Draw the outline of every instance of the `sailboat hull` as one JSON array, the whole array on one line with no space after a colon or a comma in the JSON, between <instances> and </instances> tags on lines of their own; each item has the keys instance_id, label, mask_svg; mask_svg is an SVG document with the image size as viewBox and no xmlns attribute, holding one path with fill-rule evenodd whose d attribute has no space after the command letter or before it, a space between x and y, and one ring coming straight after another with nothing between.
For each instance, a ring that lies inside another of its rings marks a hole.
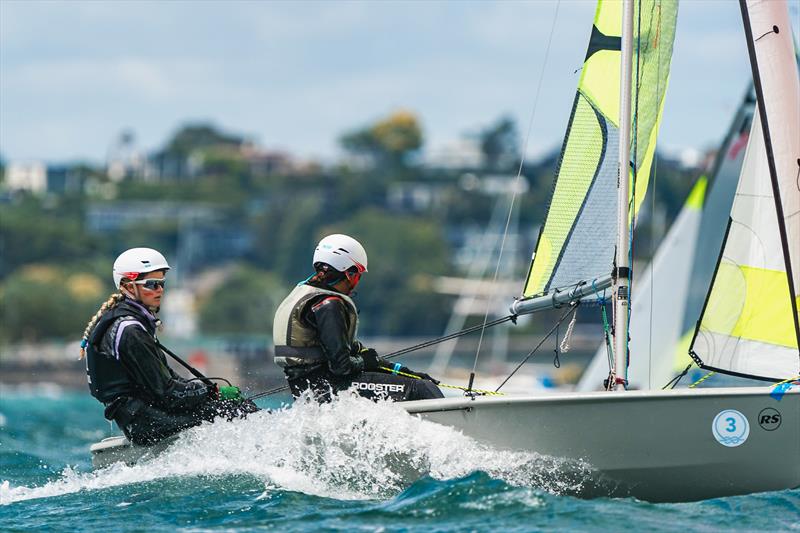
<instances>
[{"instance_id":1,"label":"sailboat hull","mask_svg":"<svg viewBox=\"0 0 800 533\"><path fill-rule=\"evenodd\" d=\"M585 480L575 494L582 496L631 496L652 502L681 502L756 492L800 487L800 391L796 387L781 395L768 388L695 389L554 394L545 396L457 398L403 403L407 411L431 421L456 428L474 439L502 449L524 451L566 459L565 465L591 465Z\"/></svg>"}]
</instances>

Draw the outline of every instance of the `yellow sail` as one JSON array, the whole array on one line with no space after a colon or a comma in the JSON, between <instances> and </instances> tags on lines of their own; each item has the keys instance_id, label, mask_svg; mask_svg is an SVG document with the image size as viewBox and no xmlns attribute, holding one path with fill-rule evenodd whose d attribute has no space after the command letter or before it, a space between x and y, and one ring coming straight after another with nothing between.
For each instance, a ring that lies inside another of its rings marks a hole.
<instances>
[{"instance_id":1,"label":"yellow sail","mask_svg":"<svg viewBox=\"0 0 800 533\"><path fill-rule=\"evenodd\" d=\"M550 290L609 273L613 261L616 221L612 213L616 212L617 147L618 143L621 22L622 3L617 0L599 0L589 44L563 145L547 216L539 237L523 293L527 297L545 293ZM636 171L632 197L632 217L644 200L655 150L655 144L668 78L677 13L677 1L643 0L636 7L634 35L634 64L631 168Z\"/></svg>"}]
</instances>

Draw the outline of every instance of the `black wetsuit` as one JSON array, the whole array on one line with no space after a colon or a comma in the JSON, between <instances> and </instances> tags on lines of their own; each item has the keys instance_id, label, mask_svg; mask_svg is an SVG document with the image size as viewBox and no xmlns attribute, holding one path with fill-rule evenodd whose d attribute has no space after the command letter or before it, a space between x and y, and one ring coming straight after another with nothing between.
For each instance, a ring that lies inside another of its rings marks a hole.
<instances>
[{"instance_id":1,"label":"black wetsuit","mask_svg":"<svg viewBox=\"0 0 800 533\"><path fill-rule=\"evenodd\" d=\"M90 390L93 396L105 405L105 418L115 421L129 439L136 444L149 445L185 429L220 416L230 419L242 416L257 409L251 402L241 403L216 399L216 389L197 380L188 380L176 374L168 365L164 353L157 347L155 335L158 319L143 306L131 299L125 299L99 319L88 340L86 360Z\"/></svg>"},{"instance_id":2,"label":"black wetsuit","mask_svg":"<svg viewBox=\"0 0 800 533\"><path fill-rule=\"evenodd\" d=\"M362 396L373 399L390 399L396 401L406 401L437 398L442 398L443 394L433 382L389 373L364 371L364 359L358 354L364 346L349 333L355 331L352 322L358 319L354 310L341 297L324 295L308 300L300 314L301 320L316 331L316 337L326 358L324 362L307 365L287 366L284 370L293 395L298 396L305 390L311 389L318 400L328 401L331 395L352 387Z\"/></svg>"}]
</instances>

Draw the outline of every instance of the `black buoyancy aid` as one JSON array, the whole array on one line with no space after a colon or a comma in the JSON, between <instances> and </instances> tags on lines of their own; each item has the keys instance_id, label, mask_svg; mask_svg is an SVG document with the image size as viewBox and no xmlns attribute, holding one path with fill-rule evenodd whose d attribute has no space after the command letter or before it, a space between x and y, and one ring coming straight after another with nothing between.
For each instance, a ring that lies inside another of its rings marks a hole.
<instances>
[{"instance_id":1,"label":"black buoyancy aid","mask_svg":"<svg viewBox=\"0 0 800 533\"><path fill-rule=\"evenodd\" d=\"M91 394L101 402L107 404L121 396L138 396L138 387L129 377L118 356L117 350L119 338L126 327L141 327L154 337L158 320L142 305L126 299L102 315L89 336L86 353L86 361L87 377Z\"/></svg>"},{"instance_id":2,"label":"black buoyancy aid","mask_svg":"<svg viewBox=\"0 0 800 533\"><path fill-rule=\"evenodd\" d=\"M294 290L285 298L276 311L273 324L274 360L276 364L284 368L293 366L317 364L327 360L321 346L317 331L302 318L306 305L313 300L323 296L334 296L344 301L350 317L348 337L353 340L356 336L358 321L358 314L355 304L351 298L341 293L324 289L303 283L296 286Z\"/></svg>"}]
</instances>

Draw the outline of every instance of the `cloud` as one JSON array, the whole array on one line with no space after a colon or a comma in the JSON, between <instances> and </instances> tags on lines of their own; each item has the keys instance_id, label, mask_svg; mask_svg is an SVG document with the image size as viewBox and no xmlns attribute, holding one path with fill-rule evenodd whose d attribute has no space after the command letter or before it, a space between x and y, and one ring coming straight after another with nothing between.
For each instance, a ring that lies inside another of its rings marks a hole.
<instances>
[{"instance_id":1,"label":"cloud","mask_svg":"<svg viewBox=\"0 0 800 533\"><path fill-rule=\"evenodd\" d=\"M182 121L206 117L233 131L256 136L270 146L280 146L299 154L335 154L338 135L402 107L418 112L430 143L440 143L481 128L508 112L524 130L535 103L537 107L530 151L558 145L564 132L595 9L595 2L561 1L540 95L535 99L556 2L400 2L259 2L255 1L141 2L30 2L0 0L0 148L7 157L34 152L47 159L69 158L73 154L91 154L101 160L112 137L123 127L133 127L148 150L157 147ZM698 1L682 3L662 138L671 144L696 145L718 139L739 99L749 76L746 58L734 51L743 45L737 7L726 2ZM48 132L48 144L36 142L35 130Z\"/></svg>"},{"instance_id":2,"label":"cloud","mask_svg":"<svg viewBox=\"0 0 800 533\"><path fill-rule=\"evenodd\" d=\"M110 59L71 59L35 62L5 69L1 82L3 91L11 91L17 98L25 94L32 95L51 94L56 91L63 97L84 97L94 93L117 94L135 94L146 100L161 100L174 96L176 69L154 63L143 58L129 57ZM79 104L91 105L90 100Z\"/></svg>"}]
</instances>

